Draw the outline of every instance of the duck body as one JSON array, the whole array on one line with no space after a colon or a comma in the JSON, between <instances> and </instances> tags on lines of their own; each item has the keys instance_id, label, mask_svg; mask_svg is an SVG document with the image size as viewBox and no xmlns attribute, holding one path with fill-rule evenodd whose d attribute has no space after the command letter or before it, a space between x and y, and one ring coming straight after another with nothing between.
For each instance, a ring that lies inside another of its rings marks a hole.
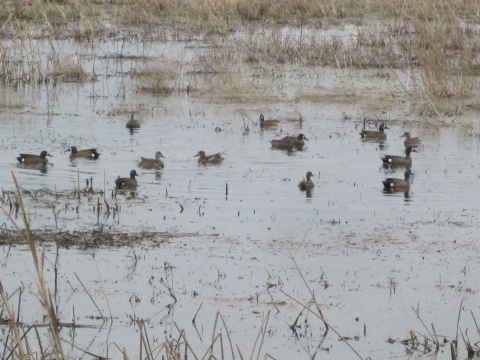
<instances>
[{"instance_id":1,"label":"duck body","mask_svg":"<svg viewBox=\"0 0 480 360\"><path fill-rule=\"evenodd\" d=\"M141 125L139 121L134 119L134 115L132 113L129 120L126 124L125 127L131 129L141 128L140 127Z\"/></svg>"},{"instance_id":2,"label":"duck body","mask_svg":"<svg viewBox=\"0 0 480 360\"><path fill-rule=\"evenodd\" d=\"M405 132L400 138L405 137L404 145L405 147L409 146L416 147L420 145L421 144L421 140L417 137L412 138L409 132Z\"/></svg>"},{"instance_id":3,"label":"duck body","mask_svg":"<svg viewBox=\"0 0 480 360\"><path fill-rule=\"evenodd\" d=\"M27 164L44 164L48 163L48 158L47 160L46 156L53 157L45 150L44 150L39 154L41 155L27 154L20 154L20 156L16 158L20 163Z\"/></svg>"},{"instance_id":4,"label":"duck body","mask_svg":"<svg viewBox=\"0 0 480 360\"><path fill-rule=\"evenodd\" d=\"M93 149L77 150L76 146L71 146L70 149L66 150L67 151L71 151L71 154L68 156L71 158L83 158L97 160L100 155L101 154L96 151L98 150L91 148Z\"/></svg>"},{"instance_id":5,"label":"duck body","mask_svg":"<svg viewBox=\"0 0 480 360\"><path fill-rule=\"evenodd\" d=\"M278 126L279 122L279 120L265 120L263 114L261 114L260 117L260 127L263 128L275 127Z\"/></svg>"},{"instance_id":6,"label":"duck body","mask_svg":"<svg viewBox=\"0 0 480 360\"><path fill-rule=\"evenodd\" d=\"M411 151L416 152L418 152L411 146L407 146L405 150L406 157L400 156L386 155L382 158L381 159L384 164L384 165L397 166L409 166L412 164L412 160L410 156Z\"/></svg>"},{"instance_id":7,"label":"duck body","mask_svg":"<svg viewBox=\"0 0 480 360\"><path fill-rule=\"evenodd\" d=\"M298 136L285 136L282 140L292 139L293 141L293 146L295 146L297 148L301 148L305 146L305 142L304 140L308 141L308 140L305 135L301 134L296 135Z\"/></svg>"},{"instance_id":8,"label":"duck body","mask_svg":"<svg viewBox=\"0 0 480 360\"><path fill-rule=\"evenodd\" d=\"M272 148L280 149L282 150L293 151L294 143L294 138L292 137L284 137L286 138L275 140L270 140L270 141Z\"/></svg>"},{"instance_id":9,"label":"duck body","mask_svg":"<svg viewBox=\"0 0 480 360\"><path fill-rule=\"evenodd\" d=\"M360 134L362 138L367 139L371 139L386 140L387 136L385 132L383 131L386 129L390 129L383 123L381 123L379 127L379 131L370 131L363 129Z\"/></svg>"},{"instance_id":10,"label":"duck body","mask_svg":"<svg viewBox=\"0 0 480 360\"><path fill-rule=\"evenodd\" d=\"M164 163L159 159L164 157L160 151L155 152L155 159L141 157L141 162L140 160L139 166L145 169L163 169L164 167Z\"/></svg>"},{"instance_id":11,"label":"duck body","mask_svg":"<svg viewBox=\"0 0 480 360\"><path fill-rule=\"evenodd\" d=\"M135 170L131 170L129 178L122 178L118 177L115 181L116 185L116 189L129 189L134 190L138 187L138 182L135 178L135 176L139 176L138 175Z\"/></svg>"},{"instance_id":12,"label":"duck body","mask_svg":"<svg viewBox=\"0 0 480 360\"><path fill-rule=\"evenodd\" d=\"M410 187L410 175L414 175L409 168L404 174L404 179L392 178L387 178L386 180L382 181L385 190L398 189L405 189Z\"/></svg>"},{"instance_id":13,"label":"duck body","mask_svg":"<svg viewBox=\"0 0 480 360\"><path fill-rule=\"evenodd\" d=\"M221 155L221 153L217 153L210 155L206 155L204 151L200 151L193 157L199 156L198 163L203 165L210 164L220 164L224 159Z\"/></svg>"},{"instance_id":14,"label":"duck body","mask_svg":"<svg viewBox=\"0 0 480 360\"><path fill-rule=\"evenodd\" d=\"M314 186L314 184L312 180L311 182L311 177L315 176L310 171L306 173L306 180L301 181L298 185L301 191L307 191L313 188Z\"/></svg>"}]
</instances>

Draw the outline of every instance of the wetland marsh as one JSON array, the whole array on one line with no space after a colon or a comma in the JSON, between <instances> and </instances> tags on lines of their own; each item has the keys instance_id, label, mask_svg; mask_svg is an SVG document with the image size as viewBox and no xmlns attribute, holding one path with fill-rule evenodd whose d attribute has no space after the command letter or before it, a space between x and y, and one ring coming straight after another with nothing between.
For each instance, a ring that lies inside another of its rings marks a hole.
<instances>
[{"instance_id":1,"label":"wetland marsh","mask_svg":"<svg viewBox=\"0 0 480 360\"><path fill-rule=\"evenodd\" d=\"M403 51L418 40L406 18L399 19L335 15L311 16L301 11L287 23L270 12L258 19L224 22L216 18L190 23L137 24L78 20L77 37L72 24L48 27L27 21L31 33L13 31L18 25L5 16L2 30L0 174L2 180L1 283L17 321L3 307L3 358L19 358L11 331L37 325L36 335L30 335L29 353L48 354L47 318L39 298L32 257L26 238L17 231L12 221L24 228L12 171L18 181L38 253L45 251L44 277L52 298L65 357L152 358L206 358L343 359L451 359L477 355L478 334L475 319L479 314L478 184L480 180L478 111L479 103L476 74L478 21L452 5L458 17L450 22L466 29L456 55L470 45L471 64L459 64L455 69L471 68L470 73L424 73L420 50L408 59ZM407 131L423 140L416 153L412 153L413 180L408 192L383 192L384 178L403 178L403 169L383 168L381 156L405 154L402 135ZM272 148L270 140L301 133L309 139L303 148L290 151ZM51 154L47 166L29 166L16 162L20 153L40 154L43 149ZM382 121L388 125L385 142L363 140L360 133L364 126L373 131ZM117 176L127 177L131 170L138 171L136 191L115 190ZM153 158L158 150L163 154L164 169L141 169L141 157ZM68 148L98 149L99 159L69 158ZM221 164L198 164L197 152L222 153ZM306 193L297 187L310 170L316 187ZM278 127L261 129L259 116L280 121ZM141 127L131 130L124 126L133 113ZM434 28L430 16L414 18ZM452 13L432 5L438 16ZM68 3L56 5L68 17ZM398 43L384 35L398 34Z\"/></svg>"}]
</instances>

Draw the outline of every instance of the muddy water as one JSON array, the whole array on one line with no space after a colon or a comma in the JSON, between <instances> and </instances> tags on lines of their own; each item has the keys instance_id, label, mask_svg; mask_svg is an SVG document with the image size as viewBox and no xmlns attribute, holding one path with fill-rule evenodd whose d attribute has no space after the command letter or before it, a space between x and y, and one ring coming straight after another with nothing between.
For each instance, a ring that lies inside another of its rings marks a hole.
<instances>
[{"instance_id":1,"label":"muddy water","mask_svg":"<svg viewBox=\"0 0 480 360\"><path fill-rule=\"evenodd\" d=\"M56 301L61 321L70 322L73 305L78 324L95 325L93 329L76 329L75 344L103 356L117 352L112 342L127 348L129 355L137 355L138 331L131 318L149 319L149 336L157 339L176 334L174 322L186 330L191 342L200 352L207 350L216 312L220 311L244 355L251 352L264 314L272 309L263 351L278 359L305 358L316 352L344 359L357 358L331 331L321 343L324 325L303 312L297 338L289 328L303 309L279 289L305 303L310 298L289 254L298 250L296 260L317 297L327 319L342 335L354 339L351 344L366 358L415 358L420 352L407 356L403 345L386 343L386 339L407 339L409 329L426 332L410 307L418 308L425 324L433 323L440 338L454 339L460 300L464 298L463 328L474 326L468 311L478 303L477 229L478 225L478 140L456 127L405 126L400 122L389 122L388 139L383 145L360 140L360 121L342 120L344 112L355 117L358 107L301 102L296 104L306 121L301 124L287 120L293 109L288 103L242 105L214 103L182 93L164 98L138 92L138 83L130 79L124 70L144 64L139 59L119 61L95 59L100 82L85 85L67 84L21 92L2 91L3 102L23 105L2 114L0 172L3 190L13 191L12 170L22 188L34 192L24 196L34 230L83 231L103 227L104 231L128 233L140 238L142 231L172 233L172 238L165 242L144 241L129 248L91 247L87 237L79 246L60 250L59 286ZM412 153L414 180L407 197L404 193L383 193L381 181L387 177L403 177L403 170L382 169L380 157L385 154L402 155L404 130L423 139L418 153ZM29 253L22 247L2 247L2 282L10 292L22 283L33 286ZM268 140L302 132L310 139L303 150L290 153L272 149ZM44 149L53 155L45 169L20 166L14 158L20 153L39 153ZM112 194L116 177L127 176L133 168L140 174L138 191ZM97 161L71 160L65 150L72 145L80 149L96 147L101 154ZM166 158L164 170L142 170L137 166L141 156L152 157L159 149ZM224 153L225 159L221 165L200 166L194 156L199 150ZM29 323L41 321L34 296L26 294L22 321ZM277 117L282 121L278 128L264 131L239 113L244 112L255 122L261 112L267 119ZM105 315L115 319L105 325L88 317L99 315L74 274L80 277ZM313 171L315 188L309 195L296 187L307 171ZM73 193L78 178L82 187L92 178L95 193L76 199ZM132 134L125 127L129 111L138 112L142 127ZM113 215L95 209L99 199L121 209ZM391 118L415 118L401 109L387 114ZM160 279L168 280L178 300L176 305ZM141 55L165 53L154 46L140 50ZM54 260L55 247L49 246L47 255L51 264ZM196 331L191 322L201 303ZM175 44L182 56L192 49ZM53 285L53 270L47 271L49 283ZM4 214L1 222L13 228ZM132 47L126 51L131 55L140 52ZM438 358L451 358L447 350ZM243 129L245 118L250 131Z\"/></svg>"}]
</instances>

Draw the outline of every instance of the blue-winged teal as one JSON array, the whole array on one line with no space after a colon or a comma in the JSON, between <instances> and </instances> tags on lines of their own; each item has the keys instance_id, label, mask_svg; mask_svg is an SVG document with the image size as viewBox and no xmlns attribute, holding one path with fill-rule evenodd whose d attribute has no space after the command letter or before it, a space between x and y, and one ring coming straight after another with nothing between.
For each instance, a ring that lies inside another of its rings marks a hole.
<instances>
[{"instance_id":1,"label":"blue-winged teal","mask_svg":"<svg viewBox=\"0 0 480 360\"><path fill-rule=\"evenodd\" d=\"M297 147L301 147L305 146L305 141L308 141L304 134L300 133L297 137L293 137L294 141L294 146ZM290 137L285 137L288 138Z\"/></svg>"},{"instance_id":2,"label":"blue-winged teal","mask_svg":"<svg viewBox=\"0 0 480 360\"><path fill-rule=\"evenodd\" d=\"M157 169L164 168L164 163L159 159L164 157L160 151L155 152L155 159L141 157L141 162L140 160L139 166L145 169Z\"/></svg>"},{"instance_id":3,"label":"blue-winged teal","mask_svg":"<svg viewBox=\"0 0 480 360\"><path fill-rule=\"evenodd\" d=\"M224 159L221 155L221 153L217 153L210 155L206 155L204 151L200 151L193 157L199 156L198 163L203 164L217 164L221 163Z\"/></svg>"},{"instance_id":4,"label":"blue-winged teal","mask_svg":"<svg viewBox=\"0 0 480 360\"><path fill-rule=\"evenodd\" d=\"M398 156L386 155L382 158L381 159L385 165L402 166L410 166L412 162L410 155L411 152L418 152L411 146L407 146L405 150L406 157Z\"/></svg>"},{"instance_id":5,"label":"blue-winged teal","mask_svg":"<svg viewBox=\"0 0 480 360\"><path fill-rule=\"evenodd\" d=\"M306 191L311 189L314 187L314 183L312 182L310 178L314 176L311 171L310 171L306 173L306 180L301 181L298 185L301 191Z\"/></svg>"},{"instance_id":6,"label":"blue-winged teal","mask_svg":"<svg viewBox=\"0 0 480 360\"><path fill-rule=\"evenodd\" d=\"M362 138L367 139L371 139L386 140L387 136L385 132L383 131L386 129L390 129L383 123L381 123L379 127L379 131L370 131L363 129L360 134Z\"/></svg>"},{"instance_id":7,"label":"blue-winged teal","mask_svg":"<svg viewBox=\"0 0 480 360\"><path fill-rule=\"evenodd\" d=\"M78 150L75 146L71 146L70 149L68 149L64 152L71 151L71 154L68 156L71 158L77 158L79 157L96 160L100 156L100 152L99 154L96 149L92 149Z\"/></svg>"},{"instance_id":8,"label":"blue-winged teal","mask_svg":"<svg viewBox=\"0 0 480 360\"><path fill-rule=\"evenodd\" d=\"M279 120L265 120L263 114L261 114L260 117L260 127L262 128L271 127L275 127L279 124Z\"/></svg>"},{"instance_id":9,"label":"blue-winged teal","mask_svg":"<svg viewBox=\"0 0 480 360\"><path fill-rule=\"evenodd\" d=\"M388 178L382 182L384 186L385 190L396 189L401 189L410 187L410 175L414 175L411 171L410 169L407 169L404 174L404 179L392 178Z\"/></svg>"},{"instance_id":10,"label":"blue-winged teal","mask_svg":"<svg viewBox=\"0 0 480 360\"><path fill-rule=\"evenodd\" d=\"M308 141L304 134L300 133L299 135L295 137L293 136L287 136L280 140L272 140L275 141L286 141L291 140L293 141L293 145L298 148L302 148L305 144L305 142L304 140ZM272 142L272 146L274 146Z\"/></svg>"},{"instance_id":11,"label":"blue-winged teal","mask_svg":"<svg viewBox=\"0 0 480 360\"><path fill-rule=\"evenodd\" d=\"M130 120L126 123L125 127L131 129L141 128L140 127L141 125L139 121L134 119L134 115L132 114L131 113Z\"/></svg>"},{"instance_id":12,"label":"blue-winged teal","mask_svg":"<svg viewBox=\"0 0 480 360\"><path fill-rule=\"evenodd\" d=\"M295 142L293 137L284 137L286 138L275 140L270 140L270 141L272 148L280 149L290 151L292 151L294 146Z\"/></svg>"},{"instance_id":13,"label":"blue-winged teal","mask_svg":"<svg viewBox=\"0 0 480 360\"><path fill-rule=\"evenodd\" d=\"M20 156L16 158L20 163L27 164L45 164L49 161L48 160L45 156L53 157L45 150L44 150L39 154L41 155L25 154L20 154Z\"/></svg>"},{"instance_id":14,"label":"blue-winged teal","mask_svg":"<svg viewBox=\"0 0 480 360\"><path fill-rule=\"evenodd\" d=\"M127 188L133 190L137 189L138 183L138 182L135 178L135 176L139 176L136 172L135 170L131 170L129 178L122 178L118 177L115 181L116 185L116 189L123 189Z\"/></svg>"},{"instance_id":15,"label":"blue-winged teal","mask_svg":"<svg viewBox=\"0 0 480 360\"><path fill-rule=\"evenodd\" d=\"M421 144L421 140L417 137L412 138L409 132L405 132L400 138L404 137L406 138L404 142L405 147L409 146L416 147L420 145Z\"/></svg>"}]
</instances>

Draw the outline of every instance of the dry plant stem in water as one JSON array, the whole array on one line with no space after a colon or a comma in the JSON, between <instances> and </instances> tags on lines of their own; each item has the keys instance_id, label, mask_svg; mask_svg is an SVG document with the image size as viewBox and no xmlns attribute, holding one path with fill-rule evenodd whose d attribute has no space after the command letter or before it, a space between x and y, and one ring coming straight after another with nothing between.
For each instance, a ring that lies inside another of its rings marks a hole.
<instances>
[{"instance_id":1,"label":"dry plant stem in water","mask_svg":"<svg viewBox=\"0 0 480 360\"><path fill-rule=\"evenodd\" d=\"M317 309L318 313L311 310L310 307L303 304L293 297L285 292L283 289L279 291L288 297L293 300L322 321L326 327L326 332L330 329L344 342L345 342L350 349L354 352L359 359L363 360L363 358L352 346L339 332L328 323L324 317L318 304L314 293L311 289L303 275L295 259L295 255L293 254L289 256L294 263L296 268L309 292L314 302Z\"/></svg>"},{"instance_id":2,"label":"dry plant stem in water","mask_svg":"<svg viewBox=\"0 0 480 360\"><path fill-rule=\"evenodd\" d=\"M24 205L19 185L13 172L11 173L15 184L18 196L22 218L25 228L25 235L28 246L32 256L37 278L37 297L46 313L49 321L48 326L48 331L50 339L50 344L56 359L65 359L64 353L59 332L60 328L54 308L51 299L51 295L48 289L43 273L44 269L45 251L44 248L39 259L36 249L33 235L31 231L30 225ZM18 231L23 232L5 209L3 210ZM27 357L22 357L20 358L24 359Z\"/></svg>"}]
</instances>

